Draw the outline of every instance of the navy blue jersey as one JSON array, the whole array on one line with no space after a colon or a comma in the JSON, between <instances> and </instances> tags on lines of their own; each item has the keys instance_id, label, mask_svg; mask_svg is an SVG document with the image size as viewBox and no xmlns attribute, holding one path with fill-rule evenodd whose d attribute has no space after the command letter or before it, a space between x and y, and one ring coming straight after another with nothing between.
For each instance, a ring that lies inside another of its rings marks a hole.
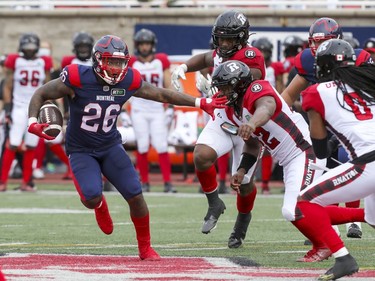
<instances>
[{"instance_id":1,"label":"navy blue jersey","mask_svg":"<svg viewBox=\"0 0 375 281\"><path fill-rule=\"evenodd\" d=\"M75 152L85 152L103 150L113 145L121 143L121 136L116 127L117 119L123 105L142 85L142 81L140 73L136 70L129 68L125 77L122 81L115 85L104 84L95 74L92 66L88 66L72 64L65 67L61 73L60 77L63 83L74 90L75 95L73 99L69 99L69 111L70 117L68 123L66 135L66 150L68 154Z\"/></svg>"},{"instance_id":2,"label":"navy blue jersey","mask_svg":"<svg viewBox=\"0 0 375 281\"><path fill-rule=\"evenodd\" d=\"M312 53L310 48L306 48L295 57L295 66L299 75L303 77L312 84L318 83L317 82L317 80L315 76L315 69L314 65L315 63L315 57ZM359 65L363 63L373 63L370 54L366 51L362 49L355 49L355 53L357 57L356 65L358 66Z\"/></svg>"}]
</instances>

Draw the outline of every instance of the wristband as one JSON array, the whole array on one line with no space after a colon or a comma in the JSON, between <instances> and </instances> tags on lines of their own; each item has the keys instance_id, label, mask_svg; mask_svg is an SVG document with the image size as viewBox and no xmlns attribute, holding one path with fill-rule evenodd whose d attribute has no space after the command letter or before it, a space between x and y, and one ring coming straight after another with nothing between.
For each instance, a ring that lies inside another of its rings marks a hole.
<instances>
[{"instance_id":1,"label":"wristband","mask_svg":"<svg viewBox=\"0 0 375 281\"><path fill-rule=\"evenodd\" d=\"M242 153L241 160L239 165L237 169L237 171L242 168L245 170L246 174L247 174L250 169L257 161L257 157L254 156L250 154L246 153Z\"/></svg>"},{"instance_id":2,"label":"wristband","mask_svg":"<svg viewBox=\"0 0 375 281\"><path fill-rule=\"evenodd\" d=\"M196 98L195 101L195 107L201 108L200 107L202 98Z\"/></svg>"},{"instance_id":3,"label":"wristband","mask_svg":"<svg viewBox=\"0 0 375 281\"><path fill-rule=\"evenodd\" d=\"M38 121L36 117L30 117L28 120L28 126L29 126L34 123L37 123Z\"/></svg>"}]
</instances>

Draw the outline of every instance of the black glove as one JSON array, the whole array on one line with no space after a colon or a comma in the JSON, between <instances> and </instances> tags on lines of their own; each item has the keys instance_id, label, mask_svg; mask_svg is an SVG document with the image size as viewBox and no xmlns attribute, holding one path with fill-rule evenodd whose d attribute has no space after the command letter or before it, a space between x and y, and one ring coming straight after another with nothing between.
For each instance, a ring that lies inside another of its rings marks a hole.
<instances>
[{"instance_id":1,"label":"black glove","mask_svg":"<svg viewBox=\"0 0 375 281\"><path fill-rule=\"evenodd\" d=\"M328 150L330 153L330 155L337 150L340 145L340 143L336 136L334 135L332 135L328 141L327 145L328 149Z\"/></svg>"},{"instance_id":2,"label":"black glove","mask_svg":"<svg viewBox=\"0 0 375 281\"><path fill-rule=\"evenodd\" d=\"M12 105L11 103L5 103L4 106L5 115L6 121L7 123L11 123L12 121L11 117Z\"/></svg>"}]
</instances>

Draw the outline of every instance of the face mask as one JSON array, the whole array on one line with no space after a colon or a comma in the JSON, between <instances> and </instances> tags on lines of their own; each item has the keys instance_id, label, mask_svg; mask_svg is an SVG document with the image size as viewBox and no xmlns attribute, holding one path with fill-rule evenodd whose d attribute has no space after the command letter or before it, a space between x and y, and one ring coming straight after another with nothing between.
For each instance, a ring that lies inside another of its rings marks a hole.
<instances>
[{"instance_id":1,"label":"face mask","mask_svg":"<svg viewBox=\"0 0 375 281\"><path fill-rule=\"evenodd\" d=\"M38 56L51 56L51 50L47 48L40 48L38 52Z\"/></svg>"}]
</instances>

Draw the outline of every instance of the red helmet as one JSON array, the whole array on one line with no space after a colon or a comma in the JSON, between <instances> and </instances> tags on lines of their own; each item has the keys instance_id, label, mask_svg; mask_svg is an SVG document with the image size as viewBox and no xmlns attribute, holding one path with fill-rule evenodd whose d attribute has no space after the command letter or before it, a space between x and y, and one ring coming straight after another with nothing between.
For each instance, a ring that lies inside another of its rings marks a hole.
<instances>
[{"instance_id":1,"label":"red helmet","mask_svg":"<svg viewBox=\"0 0 375 281\"><path fill-rule=\"evenodd\" d=\"M335 20L331 18L324 17L316 20L311 26L309 32L309 45L314 55L317 47L315 43L319 43L323 41L325 41L329 39L342 39L343 35L341 27Z\"/></svg>"},{"instance_id":2,"label":"red helmet","mask_svg":"<svg viewBox=\"0 0 375 281\"><path fill-rule=\"evenodd\" d=\"M93 48L93 52L92 56L93 62L93 68L97 75L101 77L105 82L111 85L115 85L124 79L126 74L128 70L128 64L130 57L126 43L120 38L116 36L111 35L107 35L100 38L95 44Z\"/></svg>"}]
</instances>

